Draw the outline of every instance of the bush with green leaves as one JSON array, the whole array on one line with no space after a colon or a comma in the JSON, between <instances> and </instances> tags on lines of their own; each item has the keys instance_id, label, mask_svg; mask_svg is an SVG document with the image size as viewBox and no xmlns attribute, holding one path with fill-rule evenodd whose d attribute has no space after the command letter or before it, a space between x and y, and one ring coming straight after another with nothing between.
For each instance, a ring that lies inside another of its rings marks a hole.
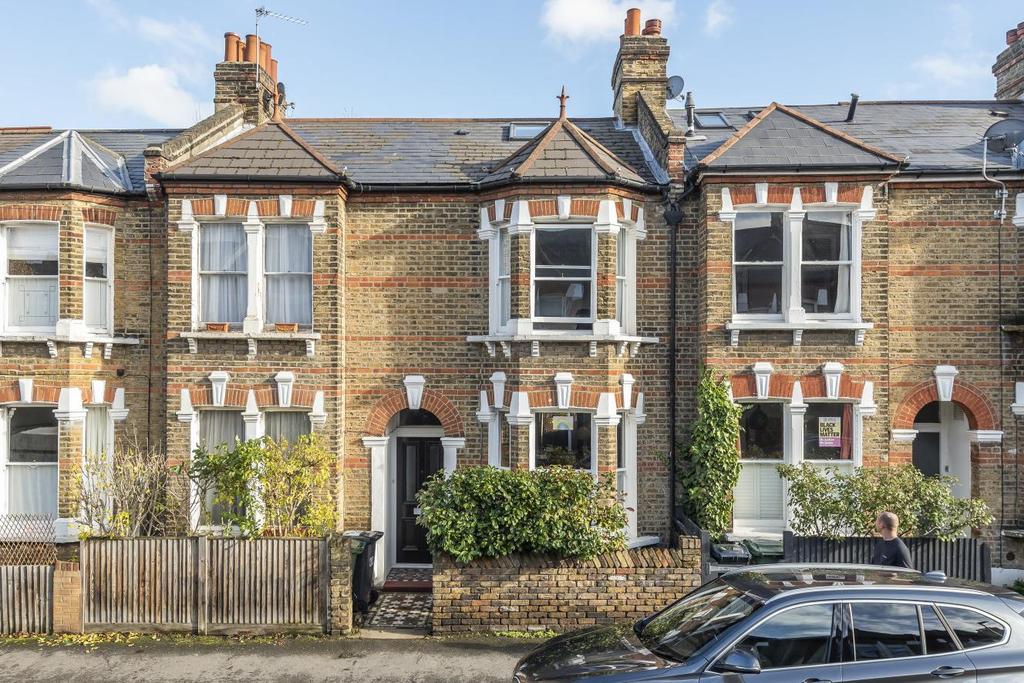
<instances>
[{"instance_id":1,"label":"bush with green leaves","mask_svg":"<svg viewBox=\"0 0 1024 683\"><path fill-rule=\"evenodd\" d=\"M957 479L946 476L927 477L911 465L857 468L851 472L844 472L835 467L825 467L803 463L799 466L781 465L777 468L787 484L792 512L791 526L797 534L841 538L848 535L871 535L875 533L875 519L880 512L887 511L897 514L900 520L900 536L930 536L948 540L959 536L967 529L984 527L994 520L983 500L974 498L958 499L951 490Z\"/></svg>"},{"instance_id":2,"label":"bush with green leaves","mask_svg":"<svg viewBox=\"0 0 1024 683\"><path fill-rule=\"evenodd\" d=\"M335 513L327 487L334 456L316 435L303 435L293 443L268 437L236 442L232 448L224 445L212 450L197 448L188 464L182 467L182 472L190 482L193 494L190 504L197 509L199 525L250 538L266 535L283 536L323 536L335 528ZM214 506L220 510L219 519L213 519Z\"/></svg>"},{"instance_id":3,"label":"bush with green leaves","mask_svg":"<svg viewBox=\"0 0 1024 683\"><path fill-rule=\"evenodd\" d=\"M739 459L740 418L743 408L732 401L726 383L710 369L703 369L696 391L697 418L688 428L685 444L679 450L687 456L677 464L677 474L683 493L682 507L686 515L713 537L720 537L731 529L734 494L741 470Z\"/></svg>"},{"instance_id":4,"label":"bush with green leaves","mask_svg":"<svg viewBox=\"0 0 1024 683\"><path fill-rule=\"evenodd\" d=\"M491 467L459 468L448 476L442 471L430 478L417 496L421 512L418 523L426 528L427 542L432 551L449 554L461 563L483 558L503 557L515 553L548 553L564 557L585 558L624 547L626 515L615 489L613 477L607 475L596 481L589 472L566 467L550 467L533 470L503 470Z\"/></svg>"}]
</instances>

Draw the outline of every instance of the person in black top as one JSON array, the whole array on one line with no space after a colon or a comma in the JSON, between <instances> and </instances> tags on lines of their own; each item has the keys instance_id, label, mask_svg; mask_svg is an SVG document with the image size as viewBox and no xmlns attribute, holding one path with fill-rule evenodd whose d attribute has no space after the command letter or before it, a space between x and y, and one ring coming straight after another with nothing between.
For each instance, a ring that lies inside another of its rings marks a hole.
<instances>
[{"instance_id":1,"label":"person in black top","mask_svg":"<svg viewBox=\"0 0 1024 683\"><path fill-rule=\"evenodd\" d=\"M871 564L885 566L913 568L911 557L908 548L898 536L899 520L897 515L891 512L882 512L877 516L875 526L881 537L875 544L872 557Z\"/></svg>"}]
</instances>

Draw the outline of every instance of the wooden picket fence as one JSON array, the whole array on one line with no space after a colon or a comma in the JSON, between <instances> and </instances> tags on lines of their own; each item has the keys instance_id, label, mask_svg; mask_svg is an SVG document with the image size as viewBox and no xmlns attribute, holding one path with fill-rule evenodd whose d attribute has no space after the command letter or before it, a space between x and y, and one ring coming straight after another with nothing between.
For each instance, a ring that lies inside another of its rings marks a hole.
<instances>
[{"instance_id":1,"label":"wooden picket fence","mask_svg":"<svg viewBox=\"0 0 1024 683\"><path fill-rule=\"evenodd\" d=\"M329 588L330 576L327 540L319 539L268 538L251 540L222 538L194 537L83 541L81 549L83 624L85 631L178 631L203 634L306 632L321 633L329 630Z\"/></svg>"},{"instance_id":2,"label":"wooden picket fence","mask_svg":"<svg viewBox=\"0 0 1024 683\"><path fill-rule=\"evenodd\" d=\"M52 628L54 565L0 565L0 633L5 634L30 633L48 633Z\"/></svg>"}]
</instances>

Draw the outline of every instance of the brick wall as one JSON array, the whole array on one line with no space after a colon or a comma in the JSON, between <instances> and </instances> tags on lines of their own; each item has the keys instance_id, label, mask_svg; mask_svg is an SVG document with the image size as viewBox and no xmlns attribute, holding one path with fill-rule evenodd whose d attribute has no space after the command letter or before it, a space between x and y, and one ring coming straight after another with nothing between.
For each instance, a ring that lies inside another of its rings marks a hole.
<instances>
[{"instance_id":1,"label":"brick wall","mask_svg":"<svg viewBox=\"0 0 1024 683\"><path fill-rule=\"evenodd\" d=\"M53 583L53 633L82 633L82 609L81 576L80 566L78 562L57 561L55 569Z\"/></svg>"},{"instance_id":2,"label":"brick wall","mask_svg":"<svg viewBox=\"0 0 1024 683\"><path fill-rule=\"evenodd\" d=\"M352 587L353 560L351 543L338 533L330 537L328 541L330 581L329 592L330 632L335 635L348 633L352 630L353 618Z\"/></svg>"},{"instance_id":3,"label":"brick wall","mask_svg":"<svg viewBox=\"0 0 1024 683\"><path fill-rule=\"evenodd\" d=\"M698 539L681 538L679 549L647 548L610 553L590 560L560 560L534 556L517 556L459 564L448 557L435 558L433 573L433 632L437 634L473 631L529 630L541 628L565 631L597 624L629 623L663 608L700 585L700 549Z\"/></svg>"}]
</instances>

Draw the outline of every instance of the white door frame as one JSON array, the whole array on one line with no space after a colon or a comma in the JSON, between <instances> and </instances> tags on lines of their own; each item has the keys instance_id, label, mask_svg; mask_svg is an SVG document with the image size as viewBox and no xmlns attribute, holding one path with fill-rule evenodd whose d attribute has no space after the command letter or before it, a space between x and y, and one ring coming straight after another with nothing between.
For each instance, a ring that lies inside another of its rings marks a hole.
<instances>
[{"instance_id":1,"label":"white door frame","mask_svg":"<svg viewBox=\"0 0 1024 683\"><path fill-rule=\"evenodd\" d=\"M917 432L940 433L939 452L940 457L939 466L940 474L956 476L959 480L954 489L954 496L958 498L969 498L971 494L972 480L971 446L968 434L969 427L965 411L953 401L940 402L939 413L940 423L915 423L913 427ZM956 414L959 409L962 419L957 419ZM959 425L963 429L956 429Z\"/></svg>"}]
</instances>

